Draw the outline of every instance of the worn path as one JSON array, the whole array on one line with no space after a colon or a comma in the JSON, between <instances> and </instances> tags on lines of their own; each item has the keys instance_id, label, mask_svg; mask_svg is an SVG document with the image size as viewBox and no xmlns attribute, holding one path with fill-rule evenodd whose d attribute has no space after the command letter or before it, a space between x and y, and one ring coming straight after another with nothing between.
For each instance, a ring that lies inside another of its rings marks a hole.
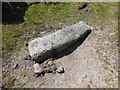
<instances>
[{"instance_id":1,"label":"worn path","mask_svg":"<svg viewBox=\"0 0 120 90\"><path fill-rule=\"evenodd\" d=\"M75 49L72 53L64 56L55 60L56 65L59 66L63 66L65 69L65 73L61 74L46 74L44 75L46 76L42 77L35 78L33 74L33 69L32 64L33 66L33 61L23 59L26 54L27 54L27 50L23 47L17 54L13 55L8 65L3 66L3 74L6 73L5 75L9 74L10 78L12 77L14 79L12 79L10 83L14 84L13 85L12 87L17 87L36 88L83 88L103 88L118 87L118 75L117 71L118 57L118 45L117 47L118 38L116 33L117 21L111 21L111 23L107 22L102 25L104 26L94 26L94 28L93 30L82 44ZM5 78L2 80L4 81L7 79ZM15 66L17 62L18 64L19 65ZM15 68L17 69L12 69Z\"/></svg>"},{"instance_id":2,"label":"worn path","mask_svg":"<svg viewBox=\"0 0 120 90\"><path fill-rule=\"evenodd\" d=\"M89 22L88 25L93 26L94 28L89 36L85 39L83 43L76 48L73 52L69 54L59 58L55 60L56 65L59 67L59 66L63 66L65 69L65 73L61 74L53 74L51 73L47 74L46 73L44 77L41 77L35 78L33 72L33 61L29 60L24 60L24 58L27 54L27 49L24 47L19 51L15 54L11 56L12 57L8 60L7 64L3 63L3 86L5 83L6 87L16 87L35 88L84 88L107 88L114 87L112 88L118 87L118 72L117 74L118 68L118 39L117 24L117 20L113 18L110 18L109 20L105 22L100 22L102 23L98 26L97 26ZM116 10L114 7L110 9L110 13L116 12ZM74 46L70 47L69 49L72 50Z\"/></svg>"}]
</instances>

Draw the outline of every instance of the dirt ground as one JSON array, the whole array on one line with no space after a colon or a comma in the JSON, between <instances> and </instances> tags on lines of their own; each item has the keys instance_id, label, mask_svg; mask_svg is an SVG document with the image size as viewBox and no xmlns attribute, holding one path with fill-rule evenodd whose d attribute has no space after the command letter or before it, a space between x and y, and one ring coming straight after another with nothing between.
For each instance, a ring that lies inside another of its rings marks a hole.
<instances>
[{"instance_id":1,"label":"dirt ground","mask_svg":"<svg viewBox=\"0 0 120 90\"><path fill-rule=\"evenodd\" d=\"M62 66L64 67L65 71L65 72L61 74L55 73L56 74L51 73L47 73L42 77L35 77L33 71L33 61L31 60L24 60L24 57L28 54L27 49L25 45L16 53L11 56L6 65L4 62L2 66L3 73L2 71L3 87L7 87L18 88L18 87L23 88L118 88L118 33L117 29L118 27L118 23L117 19L115 19L109 18L109 20L105 22L101 22L101 24L96 26L88 21L88 25L92 26L93 28L92 32L88 35L88 37L80 44L82 45L75 45L79 43L79 42L69 48L69 50L75 49L69 54L61 57L54 60L55 63L57 67ZM111 8L111 12L116 12L116 8L112 7L114 8ZM42 32L43 36L47 32ZM75 48L73 47L78 46Z\"/></svg>"},{"instance_id":2,"label":"dirt ground","mask_svg":"<svg viewBox=\"0 0 120 90\"><path fill-rule=\"evenodd\" d=\"M10 78L10 79L8 83L8 87L10 86L16 88L16 87L31 88L117 88L118 86L118 41L117 32L115 31L117 26L117 21L113 21L109 20L109 22L105 22L105 23L98 26L95 26L91 24L94 28L83 43L76 48L72 53L64 56L55 60L56 65L59 67L59 66L63 66L65 70L65 73L61 74L54 74L50 73L46 74L42 77L37 77L39 78L34 77L33 68L33 61L29 60L25 60L23 59L24 57L27 53L27 49L24 47L18 52L10 58L10 63L9 61L8 65L3 65L3 74L5 74L3 78L3 82L7 81L6 80L7 74ZM14 69L16 63L18 64L16 69Z\"/></svg>"}]
</instances>

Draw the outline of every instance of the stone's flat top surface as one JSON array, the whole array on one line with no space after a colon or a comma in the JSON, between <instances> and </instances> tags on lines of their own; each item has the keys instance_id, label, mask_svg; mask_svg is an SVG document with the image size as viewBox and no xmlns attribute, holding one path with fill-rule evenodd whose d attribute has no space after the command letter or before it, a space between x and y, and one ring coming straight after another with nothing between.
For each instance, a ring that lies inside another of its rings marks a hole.
<instances>
[{"instance_id":1,"label":"stone's flat top surface","mask_svg":"<svg viewBox=\"0 0 120 90\"><path fill-rule=\"evenodd\" d=\"M91 29L92 28L85 23L86 22L81 21L73 25L69 26L68 26L65 28L59 30L53 33L42 37L38 37L33 40L29 41L28 45L28 49L30 53L30 54L32 57L41 56L39 55L43 54L48 50L56 49L57 48L67 43L72 42L72 41L77 39L86 32L86 31Z\"/></svg>"},{"instance_id":2,"label":"stone's flat top surface","mask_svg":"<svg viewBox=\"0 0 120 90\"><path fill-rule=\"evenodd\" d=\"M34 70L34 73L41 73L43 71L39 64L37 63L36 62L33 66Z\"/></svg>"}]
</instances>

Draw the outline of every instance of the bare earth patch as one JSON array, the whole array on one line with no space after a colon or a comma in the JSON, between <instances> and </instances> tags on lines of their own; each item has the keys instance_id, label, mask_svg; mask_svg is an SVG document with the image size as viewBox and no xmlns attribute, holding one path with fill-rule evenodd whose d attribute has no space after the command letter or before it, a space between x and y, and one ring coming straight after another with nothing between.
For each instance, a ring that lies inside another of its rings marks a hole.
<instances>
[{"instance_id":1,"label":"bare earth patch","mask_svg":"<svg viewBox=\"0 0 120 90\"><path fill-rule=\"evenodd\" d=\"M9 65L4 66L4 72L9 73L16 78L16 81L15 79L12 87L18 87L35 88L82 88L108 88L112 87L113 88L117 88L118 86L118 74L117 70L118 58L118 48L117 44L118 42L116 33L115 29L117 26L117 22L112 22L110 23L108 22L104 24L106 26L95 26L92 32L83 43L83 44L78 47L75 51L70 54L56 60L55 61L56 65L59 66L63 66L65 69L65 73L61 74L46 74L44 75L46 76L42 77L35 78L33 74L33 69L32 64L33 66L33 61L23 59L24 57L27 53L27 49L23 48L16 54L12 56ZM14 64L15 64L18 63L18 67L17 69L13 69Z\"/></svg>"},{"instance_id":2,"label":"bare earth patch","mask_svg":"<svg viewBox=\"0 0 120 90\"><path fill-rule=\"evenodd\" d=\"M100 25L96 23L90 23L92 21L86 21L89 22L88 25L93 26L94 28L91 33L82 44L75 49L72 53L59 58L54 61L57 67L62 66L64 67L65 71L65 72L61 74L55 73L56 74L51 73L47 73L42 77L35 77L33 71L33 61L31 60L24 60L24 57L28 54L27 49L25 45L16 53L11 56L7 63L3 63L3 78L3 87L11 87L15 88L19 87L26 88L118 88L118 39L117 22L116 18L110 18L113 16L109 15L108 17L111 17L105 22L101 22L101 24ZM112 14L112 12L117 12L116 8L114 7L110 9L110 13ZM58 26L54 26L54 23L50 24L52 28L57 28ZM64 23L59 26L59 27L64 26L66 25ZM43 35L49 33L46 31L44 31ZM59 23L61 22L57 22L55 23Z\"/></svg>"}]
</instances>

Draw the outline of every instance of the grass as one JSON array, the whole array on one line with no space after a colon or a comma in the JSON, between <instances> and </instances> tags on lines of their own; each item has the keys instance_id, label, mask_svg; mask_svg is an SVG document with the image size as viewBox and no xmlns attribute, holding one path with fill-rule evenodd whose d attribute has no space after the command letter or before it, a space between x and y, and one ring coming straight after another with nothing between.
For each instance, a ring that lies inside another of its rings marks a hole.
<instances>
[{"instance_id":1,"label":"grass","mask_svg":"<svg viewBox=\"0 0 120 90\"><path fill-rule=\"evenodd\" d=\"M30 5L28 9L25 13L24 20L24 22L20 24L2 24L2 43L3 57L3 61L7 61L10 56L14 53L15 53L23 46L25 41L34 36L36 36L44 29L49 31L57 28L62 28L59 25L60 22L64 23L67 25L73 24L82 20L83 21L85 21L94 25L98 25L107 20L109 19L107 18L113 17L118 14L109 14L109 8L117 5L117 3L90 3L87 8L86 8L82 10L78 10L82 3L80 2L74 3L76 2L67 2L67 3L49 4L41 3Z\"/></svg>"},{"instance_id":2,"label":"grass","mask_svg":"<svg viewBox=\"0 0 120 90\"><path fill-rule=\"evenodd\" d=\"M8 77L4 79L3 83L3 87L6 88L10 88L13 84L15 80L16 79L12 76L8 76Z\"/></svg>"},{"instance_id":3,"label":"grass","mask_svg":"<svg viewBox=\"0 0 120 90\"><path fill-rule=\"evenodd\" d=\"M27 71L26 70L21 68L20 71L21 76L26 76L27 75Z\"/></svg>"},{"instance_id":4,"label":"grass","mask_svg":"<svg viewBox=\"0 0 120 90\"><path fill-rule=\"evenodd\" d=\"M120 41L120 10L118 13L118 41ZM120 74L120 66L118 64L118 74ZM120 48L118 48L118 54L120 54ZM120 75L118 75L118 80L120 80ZM120 47L120 43L118 43L118 47ZM120 6L120 1L119 3L119 8Z\"/></svg>"}]
</instances>

